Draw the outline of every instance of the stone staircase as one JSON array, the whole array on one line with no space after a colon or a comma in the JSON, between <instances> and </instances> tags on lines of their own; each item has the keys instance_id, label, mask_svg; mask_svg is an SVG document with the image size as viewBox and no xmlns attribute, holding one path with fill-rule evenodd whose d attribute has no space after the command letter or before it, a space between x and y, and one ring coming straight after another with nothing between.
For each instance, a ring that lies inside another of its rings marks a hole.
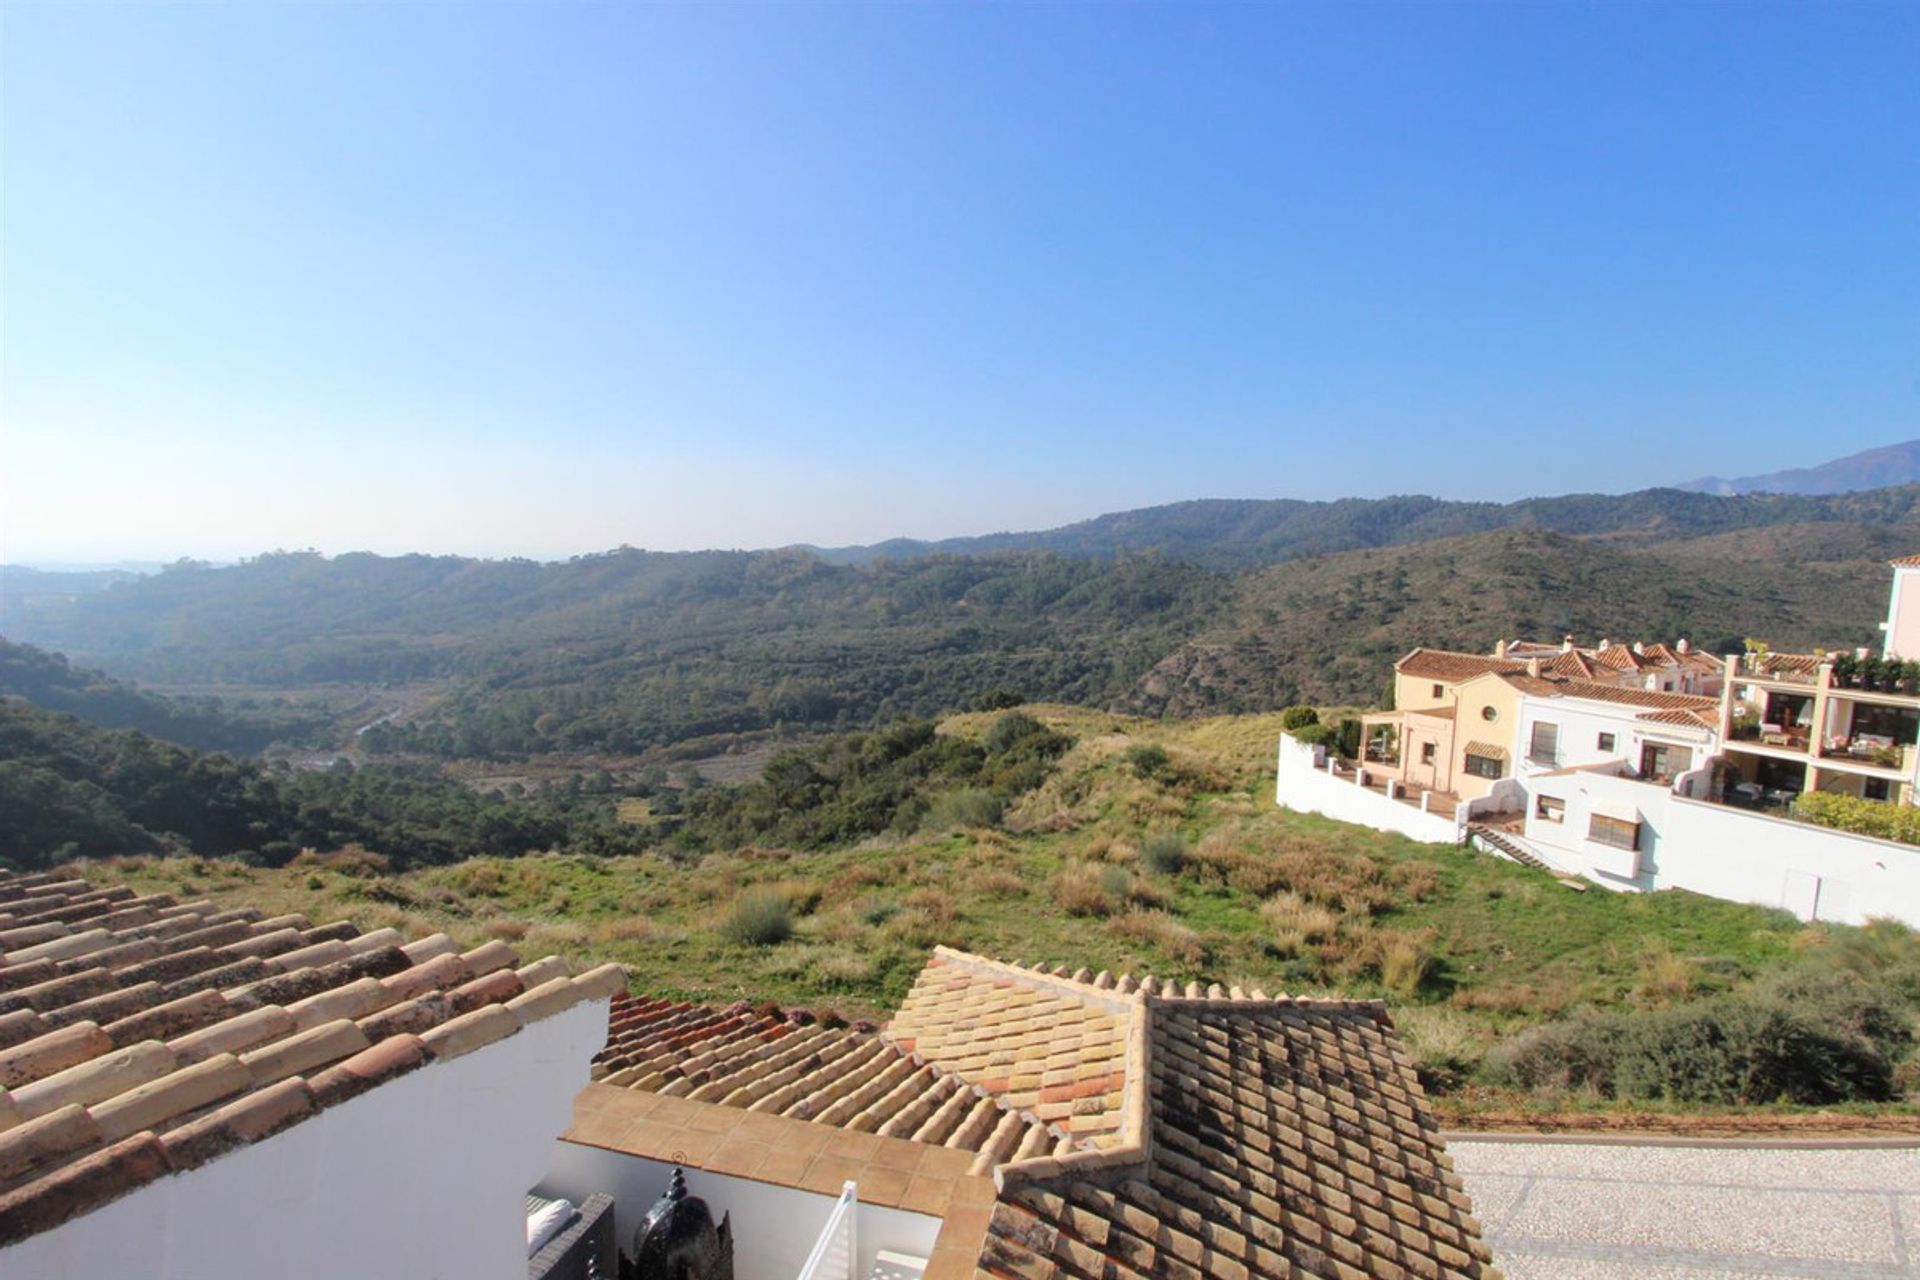
<instances>
[{"instance_id":1,"label":"stone staircase","mask_svg":"<svg viewBox=\"0 0 1920 1280\"><path fill-rule=\"evenodd\" d=\"M1469 823L1468 828L1470 839L1484 851L1503 856L1522 865L1556 875L1561 874L1529 850L1524 843L1504 831L1483 823Z\"/></svg>"}]
</instances>

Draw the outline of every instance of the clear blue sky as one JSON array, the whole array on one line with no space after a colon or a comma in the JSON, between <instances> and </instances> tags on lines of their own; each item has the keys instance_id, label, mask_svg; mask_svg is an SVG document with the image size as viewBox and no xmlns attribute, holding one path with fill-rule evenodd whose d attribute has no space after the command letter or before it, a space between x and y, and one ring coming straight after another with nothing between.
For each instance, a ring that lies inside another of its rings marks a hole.
<instances>
[{"instance_id":1,"label":"clear blue sky","mask_svg":"<svg viewBox=\"0 0 1920 1280\"><path fill-rule=\"evenodd\" d=\"M4 277L0 279L0 557L20 562L239 555L278 546L556 556L626 543L663 548L845 542L1031 527L1186 497L1430 494L1504 498L1765 471L1920 435L1920 5L665 5L526 3L39 5L0 5Z\"/></svg>"}]
</instances>

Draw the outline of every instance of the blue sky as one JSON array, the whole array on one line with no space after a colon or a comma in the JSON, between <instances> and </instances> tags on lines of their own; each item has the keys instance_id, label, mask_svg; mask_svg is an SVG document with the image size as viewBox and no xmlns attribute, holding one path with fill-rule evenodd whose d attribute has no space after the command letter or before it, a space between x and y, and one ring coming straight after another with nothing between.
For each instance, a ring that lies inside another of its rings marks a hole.
<instances>
[{"instance_id":1,"label":"blue sky","mask_svg":"<svg viewBox=\"0 0 1920 1280\"><path fill-rule=\"evenodd\" d=\"M1811 463L1920 431L1920 5L1180 5L28 4L0 11L0 557L21 562L234 555L281 547L560 556L624 543L665 548L847 542L1049 526L1100 512L1197 496L1320 497L1415 492L1490 498L1605 490Z\"/></svg>"}]
</instances>

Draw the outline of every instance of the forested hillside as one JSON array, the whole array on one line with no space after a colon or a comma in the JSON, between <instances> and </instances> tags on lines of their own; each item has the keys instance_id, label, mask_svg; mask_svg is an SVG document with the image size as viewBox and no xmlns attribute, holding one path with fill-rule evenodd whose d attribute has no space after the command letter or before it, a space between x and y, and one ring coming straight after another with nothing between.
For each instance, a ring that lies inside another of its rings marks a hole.
<instances>
[{"instance_id":1,"label":"forested hillside","mask_svg":"<svg viewBox=\"0 0 1920 1280\"><path fill-rule=\"evenodd\" d=\"M313 707L280 699L267 702L252 700L238 706L216 697L184 700L156 696L94 670L72 666L64 656L0 638L0 698L20 698L46 709L67 712L102 727L134 729L179 744L204 749L256 753L277 741L307 739L327 729L327 717Z\"/></svg>"},{"instance_id":2,"label":"forested hillside","mask_svg":"<svg viewBox=\"0 0 1920 1280\"><path fill-rule=\"evenodd\" d=\"M298 773L231 756L199 752L129 731L100 729L71 716L0 700L0 863L30 870L66 858L161 852L237 855L272 866L284 863L305 846L328 850L364 844L398 866L449 862L485 854L509 856L559 846L585 852L615 853L638 848L637 833L615 821L612 797L583 795L577 785L524 799L478 793L427 768L390 766Z\"/></svg>"},{"instance_id":3,"label":"forested hillside","mask_svg":"<svg viewBox=\"0 0 1920 1280\"><path fill-rule=\"evenodd\" d=\"M1816 520L1683 538L1574 537L1529 527L1288 561L1250 572L1210 570L1155 554L1099 559L1024 552L836 566L804 552L657 554L625 549L556 564L435 557L268 555L228 569L179 568L100 593L16 610L15 637L58 647L119 674L163 682L231 681L278 690L324 681L431 683L427 707L361 735L371 751L493 758L550 751L631 753L713 735L846 729L966 707L990 692L1163 715L1261 710L1293 702L1374 702L1396 657L1419 644L1485 649L1502 637L1679 638L1718 652L1756 635L1778 647L1870 643L1883 609L1887 557L1920 547L1920 527Z\"/></svg>"}]
</instances>

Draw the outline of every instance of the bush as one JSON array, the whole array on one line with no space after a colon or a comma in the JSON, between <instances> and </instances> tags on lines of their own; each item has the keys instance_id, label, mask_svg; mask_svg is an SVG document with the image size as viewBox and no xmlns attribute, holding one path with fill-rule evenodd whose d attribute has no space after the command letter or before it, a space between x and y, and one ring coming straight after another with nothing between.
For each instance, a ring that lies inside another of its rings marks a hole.
<instances>
[{"instance_id":1,"label":"bush","mask_svg":"<svg viewBox=\"0 0 1920 1280\"><path fill-rule=\"evenodd\" d=\"M1023 704L1026 700L1020 693L1005 687L996 687L977 696L973 703L973 710L978 711L1006 710Z\"/></svg>"},{"instance_id":2,"label":"bush","mask_svg":"<svg viewBox=\"0 0 1920 1280\"><path fill-rule=\"evenodd\" d=\"M727 939L740 945L755 946L772 946L787 940L793 933L792 907L786 894L776 890L752 889L737 897L719 932Z\"/></svg>"},{"instance_id":3,"label":"bush","mask_svg":"<svg viewBox=\"0 0 1920 1280\"><path fill-rule=\"evenodd\" d=\"M1187 852L1185 841L1175 833L1163 832L1149 836L1141 847L1141 859L1150 871L1164 875L1178 874L1186 862Z\"/></svg>"},{"instance_id":4,"label":"bush","mask_svg":"<svg viewBox=\"0 0 1920 1280\"><path fill-rule=\"evenodd\" d=\"M1153 778L1165 772L1171 762L1168 753L1157 744L1141 744L1130 748L1123 757L1136 775L1142 778Z\"/></svg>"},{"instance_id":5,"label":"bush","mask_svg":"<svg viewBox=\"0 0 1920 1280\"><path fill-rule=\"evenodd\" d=\"M1808 823L1909 844L1920 844L1920 806L1900 805L1840 794L1814 791L1802 793L1793 806L1794 816Z\"/></svg>"},{"instance_id":6,"label":"bush","mask_svg":"<svg viewBox=\"0 0 1920 1280\"><path fill-rule=\"evenodd\" d=\"M1389 992L1400 999L1411 999L1431 976L1436 966L1436 960L1429 950L1416 939L1401 937L1387 941L1382 952L1380 962L1381 981Z\"/></svg>"},{"instance_id":7,"label":"bush","mask_svg":"<svg viewBox=\"0 0 1920 1280\"><path fill-rule=\"evenodd\" d=\"M1730 1105L1785 1103L1823 1105L1847 1101L1886 1101L1895 1094L1895 1066L1912 1042L1906 1013L1890 995L1851 978L1799 976L1765 988L1649 1012L1586 1016L1533 1029L1504 1044L1492 1060L1496 1078L1537 1090L1591 1092L1605 1097Z\"/></svg>"},{"instance_id":8,"label":"bush","mask_svg":"<svg viewBox=\"0 0 1920 1280\"><path fill-rule=\"evenodd\" d=\"M1318 713L1312 706L1295 705L1285 708L1281 714L1281 726L1283 730L1291 732L1320 723Z\"/></svg>"},{"instance_id":9,"label":"bush","mask_svg":"<svg viewBox=\"0 0 1920 1280\"><path fill-rule=\"evenodd\" d=\"M1324 724L1312 723L1291 732L1297 740L1308 745L1325 745L1333 740L1333 731Z\"/></svg>"},{"instance_id":10,"label":"bush","mask_svg":"<svg viewBox=\"0 0 1920 1280\"><path fill-rule=\"evenodd\" d=\"M933 831L948 831L963 828L993 827L1000 821L1005 807L1005 799L991 792L978 789L964 789L939 796L932 803L922 820L923 828Z\"/></svg>"}]
</instances>

